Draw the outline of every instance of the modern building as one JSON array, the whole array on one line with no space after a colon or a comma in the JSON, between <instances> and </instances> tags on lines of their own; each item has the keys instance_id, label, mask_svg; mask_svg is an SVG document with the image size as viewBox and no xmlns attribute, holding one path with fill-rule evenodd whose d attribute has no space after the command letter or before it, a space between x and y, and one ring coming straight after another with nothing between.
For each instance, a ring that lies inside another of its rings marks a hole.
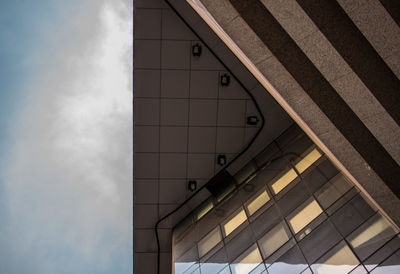
<instances>
[{"instance_id":1,"label":"modern building","mask_svg":"<svg viewBox=\"0 0 400 274\"><path fill-rule=\"evenodd\" d=\"M293 0L134 0L134 273L400 273L400 166L400 2L389 0L343 0L321 1Z\"/></svg>"}]
</instances>

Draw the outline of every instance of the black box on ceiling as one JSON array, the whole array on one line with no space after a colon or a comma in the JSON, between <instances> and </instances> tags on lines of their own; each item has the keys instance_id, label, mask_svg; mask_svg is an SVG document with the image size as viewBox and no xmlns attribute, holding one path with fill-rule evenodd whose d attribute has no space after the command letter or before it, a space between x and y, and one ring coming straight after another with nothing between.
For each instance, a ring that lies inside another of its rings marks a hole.
<instances>
[{"instance_id":1,"label":"black box on ceiling","mask_svg":"<svg viewBox=\"0 0 400 274\"><path fill-rule=\"evenodd\" d=\"M206 187L214 197L218 197L226 191L226 189L233 188L231 187L236 185L236 182L233 176L228 172L224 169L218 173L207 183Z\"/></svg>"}]
</instances>

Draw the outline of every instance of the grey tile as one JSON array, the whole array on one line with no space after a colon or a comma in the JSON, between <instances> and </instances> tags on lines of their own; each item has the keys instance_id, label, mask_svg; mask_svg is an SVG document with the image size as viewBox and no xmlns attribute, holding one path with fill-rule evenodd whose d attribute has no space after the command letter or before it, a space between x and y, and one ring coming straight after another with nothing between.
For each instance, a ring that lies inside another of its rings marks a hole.
<instances>
[{"instance_id":1,"label":"grey tile","mask_svg":"<svg viewBox=\"0 0 400 274\"><path fill-rule=\"evenodd\" d=\"M134 7L137 8L168 8L168 6L165 2L164 0L135 0L134 3Z\"/></svg>"},{"instance_id":2,"label":"grey tile","mask_svg":"<svg viewBox=\"0 0 400 274\"><path fill-rule=\"evenodd\" d=\"M134 232L134 248L135 252L157 252L157 246L155 234L154 229L135 229Z\"/></svg>"},{"instance_id":3,"label":"grey tile","mask_svg":"<svg viewBox=\"0 0 400 274\"><path fill-rule=\"evenodd\" d=\"M163 266L163 268L159 270L162 272L159 274L169 274L171 273L172 265L172 256L171 252L162 252L160 258L161 263Z\"/></svg>"},{"instance_id":4,"label":"grey tile","mask_svg":"<svg viewBox=\"0 0 400 274\"><path fill-rule=\"evenodd\" d=\"M243 127L245 124L245 113L246 101L244 100L219 100L218 111L218 121L217 125L220 126L232 126Z\"/></svg>"},{"instance_id":5,"label":"grey tile","mask_svg":"<svg viewBox=\"0 0 400 274\"><path fill-rule=\"evenodd\" d=\"M182 126L188 124L188 99L161 99L161 120L160 124L166 126Z\"/></svg>"},{"instance_id":6,"label":"grey tile","mask_svg":"<svg viewBox=\"0 0 400 274\"><path fill-rule=\"evenodd\" d=\"M134 258L134 273L136 273L157 274L157 253L136 253L135 251Z\"/></svg>"},{"instance_id":7,"label":"grey tile","mask_svg":"<svg viewBox=\"0 0 400 274\"><path fill-rule=\"evenodd\" d=\"M217 153L237 153L243 148L244 136L244 128L217 128Z\"/></svg>"},{"instance_id":8,"label":"grey tile","mask_svg":"<svg viewBox=\"0 0 400 274\"><path fill-rule=\"evenodd\" d=\"M190 98L218 98L219 75L218 71L191 71L190 82Z\"/></svg>"},{"instance_id":9,"label":"grey tile","mask_svg":"<svg viewBox=\"0 0 400 274\"><path fill-rule=\"evenodd\" d=\"M134 158L135 158L134 171L134 177L137 178L158 178L159 172L159 155L156 153L135 153Z\"/></svg>"},{"instance_id":10,"label":"grey tile","mask_svg":"<svg viewBox=\"0 0 400 274\"><path fill-rule=\"evenodd\" d=\"M190 68L190 57L191 45L189 41L183 41L163 40L161 45L162 49L161 56L161 67L164 69L186 69L186 70Z\"/></svg>"},{"instance_id":11,"label":"grey tile","mask_svg":"<svg viewBox=\"0 0 400 274\"><path fill-rule=\"evenodd\" d=\"M182 70L161 70L161 97L174 98L189 98L189 78L190 72Z\"/></svg>"},{"instance_id":12,"label":"grey tile","mask_svg":"<svg viewBox=\"0 0 400 274\"><path fill-rule=\"evenodd\" d=\"M160 178L184 178L186 177L187 155L185 154L177 154L179 153L172 154L162 153L164 154L160 154Z\"/></svg>"},{"instance_id":13,"label":"grey tile","mask_svg":"<svg viewBox=\"0 0 400 274\"><path fill-rule=\"evenodd\" d=\"M182 179L161 179L159 185L160 190L159 194L160 194L159 202L162 204L178 204L182 202L186 197L187 191L187 181Z\"/></svg>"},{"instance_id":14,"label":"grey tile","mask_svg":"<svg viewBox=\"0 0 400 274\"><path fill-rule=\"evenodd\" d=\"M134 208L134 217L135 215L134 223L135 229L144 228L148 228L152 229L156 223L158 219L158 205L135 205Z\"/></svg>"},{"instance_id":15,"label":"grey tile","mask_svg":"<svg viewBox=\"0 0 400 274\"><path fill-rule=\"evenodd\" d=\"M163 228L159 230L160 248L162 252L171 252L172 250L172 230L170 229L165 229Z\"/></svg>"},{"instance_id":16,"label":"grey tile","mask_svg":"<svg viewBox=\"0 0 400 274\"><path fill-rule=\"evenodd\" d=\"M135 179L134 182L134 203L137 204L154 204L158 203L158 180L154 179Z\"/></svg>"},{"instance_id":17,"label":"grey tile","mask_svg":"<svg viewBox=\"0 0 400 274\"><path fill-rule=\"evenodd\" d=\"M157 9L142 9L138 8L134 10L134 18L135 22L134 27L134 39L161 39L161 10Z\"/></svg>"},{"instance_id":18,"label":"grey tile","mask_svg":"<svg viewBox=\"0 0 400 274\"><path fill-rule=\"evenodd\" d=\"M155 126L135 126L134 133L134 151L137 152L158 152L159 150L159 128Z\"/></svg>"},{"instance_id":19,"label":"grey tile","mask_svg":"<svg viewBox=\"0 0 400 274\"><path fill-rule=\"evenodd\" d=\"M249 97L246 93L242 86L233 78L233 76L226 72L220 72L220 76L226 74L230 76L230 81L229 86L221 86L220 84L219 93L219 98L222 99L249 99Z\"/></svg>"},{"instance_id":20,"label":"grey tile","mask_svg":"<svg viewBox=\"0 0 400 274\"><path fill-rule=\"evenodd\" d=\"M160 71L158 70L145 70L135 69L134 74L134 96L135 98L144 97L153 97L158 98L160 95Z\"/></svg>"},{"instance_id":21,"label":"grey tile","mask_svg":"<svg viewBox=\"0 0 400 274\"><path fill-rule=\"evenodd\" d=\"M192 41L191 44L192 46L198 44L202 47L202 52L201 56L192 56L192 54L190 54L191 62L191 69L194 70L220 70L224 69L224 68L216 58L201 42L197 41Z\"/></svg>"},{"instance_id":22,"label":"grey tile","mask_svg":"<svg viewBox=\"0 0 400 274\"><path fill-rule=\"evenodd\" d=\"M193 99L191 100L190 101L190 111L189 124L192 126L216 126L217 118L217 100L200 99L196 100L197 99Z\"/></svg>"},{"instance_id":23,"label":"grey tile","mask_svg":"<svg viewBox=\"0 0 400 274\"><path fill-rule=\"evenodd\" d=\"M159 112L160 104L160 100L157 98L135 98L134 103L134 120L135 126L138 125L158 125L159 123L159 118L160 114Z\"/></svg>"},{"instance_id":24,"label":"grey tile","mask_svg":"<svg viewBox=\"0 0 400 274\"><path fill-rule=\"evenodd\" d=\"M189 144L188 148L189 152L198 152L213 153L215 152L216 134L216 128L214 127L189 127Z\"/></svg>"},{"instance_id":25,"label":"grey tile","mask_svg":"<svg viewBox=\"0 0 400 274\"><path fill-rule=\"evenodd\" d=\"M134 70L142 68L149 69L160 69L160 50L161 44L159 40L135 40L134 53Z\"/></svg>"},{"instance_id":26,"label":"grey tile","mask_svg":"<svg viewBox=\"0 0 400 274\"><path fill-rule=\"evenodd\" d=\"M261 116L254 103L250 100L246 100L246 116L245 114L246 119L250 116L254 116L258 117L259 121L257 125L256 126L246 125L249 127L260 127L261 125Z\"/></svg>"},{"instance_id":27,"label":"grey tile","mask_svg":"<svg viewBox=\"0 0 400 274\"><path fill-rule=\"evenodd\" d=\"M201 18L186 1L176 0L170 0L170 2L178 12L180 15L184 17L186 22L191 26L195 25L198 21L202 20Z\"/></svg>"},{"instance_id":28,"label":"grey tile","mask_svg":"<svg viewBox=\"0 0 400 274\"><path fill-rule=\"evenodd\" d=\"M214 47L216 43L220 41L220 39L216 34L208 25L204 20L200 20L197 24L193 26L193 27L196 32L202 39L204 41L212 48Z\"/></svg>"},{"instance_id":29,"label":"grey tile","mask_svg":"<svg viewBox=\"0 0 400 274\"><path fill-rule=\"evenodd\" d=\"M214 174L214 154L189 154L188 157L188 177L192 179L197 179L195 178L203 179L207 179L211 178Z\"/></svg>"},{"instance_id":30,"label":"grey tile","mask_svg":"<svg viewBox=\"0 0 400 274\"><path fill-rule=\"evenodd\" d=\"M194 40L197 38L184 23L175 13L173 10L169 9L164 9L162 15L162 39L179 40Z\"/></svg>"},{"instance_id":31,"label":"grey tile","mask_svg":"<svg viewBox=\"0 0 400 274\"><path fill-rule=\"evenodd\" d=\"M160 127L160 152L181 152L183 153L187 152L187 141L188 129L185 127Z\"/></svg>"}]
</instances>

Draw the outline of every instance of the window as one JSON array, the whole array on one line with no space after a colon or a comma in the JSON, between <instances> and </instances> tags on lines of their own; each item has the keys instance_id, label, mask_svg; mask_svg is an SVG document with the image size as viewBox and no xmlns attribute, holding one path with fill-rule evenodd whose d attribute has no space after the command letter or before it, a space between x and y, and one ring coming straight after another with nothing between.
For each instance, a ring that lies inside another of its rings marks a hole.
<instances>
[{"instance_id":1,"label":"window","mask_svg":"<svg viewBox=\"0 0 400 274\"><path fill-rule=\"evenodd\" d=\"M324 209L328 208L331 205L339 198L351 188L350 184L342 174L338 174L327 183L318 190L315 194L318 200Z\"/></svg>"},{"instance_id":2,"label":"window","mask_svg":"<svg viewBox=\"0 0 400 274\"><path fill-rule=\"evenodd\" d=\"M201 219L201 218L209 212L214 206L212 202L213 201L209 201L206 205L199 210L196 217L197 217L197 220Z\"/></svg>"},{"instance_id":3,"label":"window","mask_svg":"<svg viewBox=\"0 0 400 274\"><path fill-rule=\"evenodd\" d=\"M291 169L287 172L275 182L271 185L272 191L273 189L274 194L277 194L293 181L297 176L297 172L293 169ZM295 167L299 173L302 173L322 156L320 152L316 149L314 149L309 153L301 160L295 165Z\"/></svg>"},{"instance_id":4,"label":"window","mask_svg":"<svg viewBox=\"0 0 400 274\"><path fill-rule=\"evenodd\" d=\"M274 193L277 194L288 185L297 177L297 173L293 170L295 169L291 169L287 172L275 182L271 186Z\"/></svg>"},{"instance_id":5,"label":"window","mask_svg":"<svg viewBox=\"0 0 400 274\"><path fill-rule=\"evenodd\" d=\"M258 242L262 251L264 258L267 258L285 243L290 239L290 233L288 230L287 226L282 222L276 226L264 235Z\"/></svg>"},{"instance_id":6,"label":"window","mask_svg":"<svg viewBox=\"0 0 400 274\"><path fill-rule=\"evenodd\" d=\"M320 152L316 149L313 149L312 151L305 156L302 160L298 162L295 166L299 173L302 173L315 162L322 156Z\"/></svg>"},{"instance_id":7,"label":"window","mask_svg":"<svg viewBox=\"0 0 400 274\"><path fill-rule=\"evenodd\" d=\"M304 203L292 212L288 217L288 219L294 233L296 233L303 229L303 228L313 220L319 215L323 212L321 208L316 201L312 198L311 198Z\"/></svg>"},{"instance_id":8,"label":"window","mask_svg":"<svg viewBox=\"0 0 400 274\"><path fill-rule=\"evenodd\" d=\"M316 262L312 267L313 272L317 274L344 273L348 273L360 263L348 246L342 241L325 255Z\"/></svg>"},{"instance_id":9,"label":"window","mask_svg":"<svg viewBox=\"0 0 400 274\"><path fill-rule=\"evenodd\" d=\"M242 209L232 218L227 222L223 225L225 236L227 236L232 232L244 222L247 220L247 217L244 210Z\"/></svg>"},{"instance_id":10,"label":"window","mask_svg":"<svg viewBox=\"0 0 400 274\"><path fill-rule=\"evenodd\" d=\"M362 259L366 258L368 256L386 242L393 236L396 234L396 233L389 223L383 216L377 214L374 216L355 231L348 236L348 239L358 256Z\"/></svg>"},{"instance_id":11,"label":"window","mask_svg":"<svg viewBox=\"0 0 400 274\"><path fill-rule=\"evenodd\" d=\"M268 202L270 198L267 192L265 190L260 194L246 206L249 214L250 216L254 214L257 211L265 204Z\"/></svg>"},{"instance_id":12,"label":"window","mask_svg":"<svg viewBox=\"0 0 400 274\"><path fill-rule=\"evenodd\" d=\"M204 237L202 240L200 240L198 244L199 256L202 257L218 244L222 239L222 236L220 231L219 226L218 226Z\"/></svg>"},{"instance_id":13,"label":"window","mask_svg":"<svg viewBox=\"0 0 400 274\"><path fill-rule=\"evenodd\" d=\"M253 244L253 245L235 260L231 265L232 274L241 274L248 273L256 267L261 263L262 263L262 259L258 248L256 244Z\"/></svg>"}]
</instances>

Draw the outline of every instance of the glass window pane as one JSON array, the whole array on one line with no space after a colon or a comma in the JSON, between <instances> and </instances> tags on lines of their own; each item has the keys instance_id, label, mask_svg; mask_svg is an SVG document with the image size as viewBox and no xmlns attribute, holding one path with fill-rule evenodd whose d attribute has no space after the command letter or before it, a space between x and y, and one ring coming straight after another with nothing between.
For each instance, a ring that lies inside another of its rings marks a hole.
<instances>
[{"instance_id":1,"label":"glass window pane","mask_svg":"<svg viewBox=\"0 0 400 274\"><path fill-rule=\"evenodd\" d=\"M338 174L327 183L318 190L315 194L318 200L324 209L328 208L331 205L345 193L351 188L351 185L347 180L342 174Z\"/></svg>"},{"instance_id":2,"label":"glass window pane","mask_svg":"<svg viewBox=\"0 0 400 274\"><path fill-rule=\"evenodd\" d=\"M322 156L320 152L316 149L313 149L312 151L305 156L302 160L298 162L295 166L299 173L302 173Z\"/></svg>"},{"instance_id":3,"label":"glass window pane","mask_svg":"<svg viewBox=\"0 0 400 274\"><path fill-rule=\"evenodd\" d=\"M198 212L196 218L197 216L197 220L201 219L204 215L206 215L214 206L211 200L209 203L208 203L202 208Z\"/></svg>"},{"instance_id":4,"label":"glass window pane","mask_svg":"<svg viewBox=\"0 0 400 274\"><path fill-rule=\"evenodd\" d=\"M319 274L342 273L347 273L353 269L360 263L348 246L347 246L344 241L340 243L321 258L311 267L314 273Z\"/></svg>"},{"instance_id":5,"label":"glass window pane","mask_svg":"<svg viewBox=\"0 0 400 274\"><path fill-rule=\"evenodd\" d=\"M296 233L298 232L313 220L319 215L322 213L322 209L314 199L309 199L288 216L288 219L291 226L295 234Z\"/></svg>"},{"instance_id":6,"label":"glass window pane","mask_svg":"<svg viewBox=\"0 0 400 274\"><path fill-rule=\"evenodd\" d=\"M295 169L291 169L287 172L275 182L271 185L274 194L277 194L288 185L297 177L297 173L293 170Z\"/></svg>"},{"instance_id":7,"label":"glass window pane","mask_svg":"<svg viewBox=\"0 0 400 274\"><path fill-rule=\"evenodd\" d=\"M208 234L201 240L200 240L198 244L199 256L202 257L214 247L222 240L222 236L220 231L219 226L218 226Z\"/></svg>"},{"instance_id":8,"label":"glass window pane","mask_svg":"<svg viewBox=\"0 0 400 274\"><path fill-rule=\"evenodd\" d=\"M262 261L261 255L258 249L256 244L254 244L234 261L231 265L232 274L246 274L248 273L260 264Z\"/></svg>"},{"instance_id":9,"label":"glass window pane","mask_svg":"<svg viewBox=\"0 0 400 274\"><path fill-rule=\"evenodd\" d=\"M305 270L308 266L308 265L298 246L295 246L292 248L283 255L275 262L268 268L268 273L271 274L283 274L281 273L289 274L293 273L294 274L300 273Z\"/></svg>"},{"instance_id":10,"label":"glass window pane","mask_svg":"<svg viewBox=\"0 0 400 274\"><path fill-rule=\"evenodd\" d=\"M276 226L264 235L258 242L262 251L264 258L267 258L285 243L289 240L290 236L290 232L289 232L287 227L284 222L282 222Z\"/></svg>"},{"instance_id":11,"label":"glass window pane","mask_svg":"<svg viewBox=\"0 0 400 274\"><path fill-rule=\"evenodd\" d=\"M362 260L364 259L390 239L390 238L396 234L396 232L385 218L379 214L378 213L360 227L348 236L347 238L357 254Z\"/></svg>"},{"instance_id":12,"label":"glass window pane","mask_svg":"<svg viewBox=\"0 0 400 274\"><path fill-rule=\"evenodd\" d=\"M247 209L249 213L250 217L252 215L258 210L265 204L270 200L268 199L270 199L268 194L265 190L252 201L247 205Z\"/></svg>"},{"instance_id":13,"label":"glass window pane","mask_svg":"<svg viewBox=\"0 0 400 274\"><path fill-rule=\"evenodd\" d=\"M224 224L223 229L224 227L225 236L227 236L232 232L244 222L247 220L247 217L244 210L243 209L238 213L226 223Z\"/></svg>"}]
</instances>

